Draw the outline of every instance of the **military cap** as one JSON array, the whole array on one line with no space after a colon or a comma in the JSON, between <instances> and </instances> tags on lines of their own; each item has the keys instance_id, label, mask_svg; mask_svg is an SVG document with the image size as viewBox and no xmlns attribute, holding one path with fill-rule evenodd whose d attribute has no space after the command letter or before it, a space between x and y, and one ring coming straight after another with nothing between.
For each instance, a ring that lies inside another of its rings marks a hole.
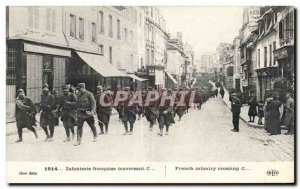
<instances>
[{"instance_id":1,"label":"military cap","mask_svg":"<svg viewBox=\"0 0 300 189\"><path fill-rule=\"evenodd\" d=\"M70 90L70 86L68 85L63 85L62 88L63 91L69 91Z\"/></svg>"},{"instance_id":2,"label":"military cap","mask_svg":"<svg viewBox=\"0 0 300 189\"><path fill-rule=\"evenodd\" d=\"M85 83L78 83L77 86L79 88L85 88Z\"/></svg>"},{"instance_id":3,"label":"military cap","mask_svg":"<svg viewBox=\"0 0 300 189\"><path fill-rule=\"evenodd\" d=\"M103 87L101 86L97 86L97 90L103 90Z\"/></svg>"},{"instance_id":4,"label":"military cap","mask_svg":"<svg viewBox=\"0 0 300 189\"><path fill-rule=\"evenodd\" d=\"M49 88L49 85L46 83L44 83L43 88L45 87Z\"/></svg>"},{"instance_id":5,"label":"military cap","mask_svg":"<svg viewBox=\"0 0 300 189\"><path fill-rule=\"evenodd\" d=\"M17 93L23 92L25 91L21 88L17 90Z\"/></svg>"},{"instance_id":6,"label":"military cap","mask_svg":"<svg viewBox=\"0 0 300 189\"><path fill-rule=\"evenodd\" d=\"M44 86L42 90L45 91L49 91L49 88L46 86Z\"/></svg>"},{"instance_id":7,"label":"military cap","mask_svg":"<svg viewBox=\"0 0 300 189\"><path fill-rule=\"evenodd\" d=\"M125 90L129 91L130 89L130 87L124 87L124 91Z\"/></svg>"},{"instance_id":8,"label":"military cap","mask_svg":"<svg viewBox=\"0 0 300 189\"><path fill-rule=\"evenodd\" d=\"M232 96L236 96L236 93L232 93Z\"/></svg>"}]
</instances>

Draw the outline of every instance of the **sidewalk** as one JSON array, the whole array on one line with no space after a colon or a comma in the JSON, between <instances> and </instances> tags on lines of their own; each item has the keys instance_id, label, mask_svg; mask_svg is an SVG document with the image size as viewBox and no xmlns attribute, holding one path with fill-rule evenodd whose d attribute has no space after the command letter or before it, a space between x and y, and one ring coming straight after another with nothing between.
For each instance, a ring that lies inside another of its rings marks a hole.
<instances>
[{"instance_id":1,"label":"sidewalk","mask_svg":"<svg viewBox=\"0 0 300 189\"><path fill-rule=\"evenodd\" d=\"M255 122L254 123L252 122L248 122L249 120L248 112L249 108L249 105L245 104L243 104L243 106L241 108L240 119L244 122L249 126L256 128L264 129L264 125L260 125L256 122L258 122L258 117L255 118ZM220 97L226 106L227 105L231 110L231 102L229 100L229 95L228 91L224 88L225 93L224 96L223 100L221 97ZM265 118L262 118L262 122L264 123L265 122ZM284 126L281 126L282 129L288 129Z\"/></svg>"}]
</instances>

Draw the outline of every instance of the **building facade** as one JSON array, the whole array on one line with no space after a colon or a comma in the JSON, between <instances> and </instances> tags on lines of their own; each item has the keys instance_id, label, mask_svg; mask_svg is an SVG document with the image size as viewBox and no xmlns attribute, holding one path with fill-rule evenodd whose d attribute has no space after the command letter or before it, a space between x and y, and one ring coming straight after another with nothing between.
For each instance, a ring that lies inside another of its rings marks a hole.
<instances>
[{"instance_id":1,"label":"building facade","mask_svg":"<svg viewBox=\"0 0 300 189\"><path fill-rule=\"evenodd\" d=\"M36 103L40 102L43 84L49 85L50 90L57 90L60 94L61 86L66 83L76 86L78 82L85 82L88 90L95 92L96 86L100 84L112 87L115 91L119 87L125 85L132 85L133 82L127 74L134 73L141 67L144 61L144 52L140 46L144 46L144 26L145 20L144 13L144 9L140 7L125 7L121 6L101 7L94 6L78 7L51 7L47 6L39 7L27 7L15 6L6 8L7 20L6 42L7 46L7 101L8 113L7 117L8 121L14 116L16 89L23 88L28 96ZM21 19L24 24L19 24Z\"/></svg>"},{"instance_id":2,"label":"building facade","mask_svg":"<svg viewBox=\"0 0 300 189\"><path fill-rule=\"evenodd\" d=\"M143 6L145 18L144 26L145 42L145 63L143 67L137 71L137 75L144 78L148 78L148 85L158 88L164 87L165 83L165 75L164 71L167 60L167 43L169 36L166 31L166 27L165 20L158 7Z\"/></svg>"}]
</instances>

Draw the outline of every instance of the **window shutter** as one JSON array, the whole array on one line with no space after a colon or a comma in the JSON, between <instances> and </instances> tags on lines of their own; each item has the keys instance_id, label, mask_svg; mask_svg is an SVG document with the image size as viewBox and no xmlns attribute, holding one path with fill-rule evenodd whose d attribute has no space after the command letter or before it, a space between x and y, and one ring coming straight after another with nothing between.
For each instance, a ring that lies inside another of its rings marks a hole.
<instances>
[{"instance_id":1,"label":"window shutter","mask_svg":"<svg viewBox=\"0 0 300 189\"><path fill-rule=\"evenodd\" d=\"M51 9L49 8L47 8L46 15L46 29L47 31L51 31Z\"/></svg>"},{"instance_id":2,"label":"window shutter","mask_svg":"<svg viewBox=\"0 0 300 189\"><path fill-rule=\"evenodd\" d=\"M279 23L279 39L282 39L283 37L283 24L282 19Z\"/></svg>"},{"instance_id":3,"label":"window shutter","mask_svg":"<svg viewBox=\"0 0 300 189\"><path fill-rule=\"evenodd\" d=\"M56 32L56 10L53 9L52 12L52 32Z\"/></svg>"},{"instance_id":4,"label":"window shutter","mask_svg":"<svg viewBox=\"0 0 300 189\"><path fill-rule=\"evenodd\" d=\"M34 21L34 26L37 30L39 27L39 9L40 8L36 7L34 9L34 18L35 16Z\"/></svg>"},{"instance_id":5,"label":"window shutter","mask_svg":"<svg viewBox=\"0 0 300 189\"><path fill-rule=\"evenodd\" d=\"M33 15L33 7L28 7L28 13L29 15L28 20L29 18L28 23L29 27L33 27L33 18L34 20Z\"/></svg>"}]
</instances>

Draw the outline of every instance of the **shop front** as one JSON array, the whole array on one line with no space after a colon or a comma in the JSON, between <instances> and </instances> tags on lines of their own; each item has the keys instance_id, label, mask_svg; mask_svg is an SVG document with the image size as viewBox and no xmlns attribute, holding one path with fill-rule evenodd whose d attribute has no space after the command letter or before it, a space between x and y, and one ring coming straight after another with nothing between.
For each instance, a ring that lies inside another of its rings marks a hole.
<instances>
[{"instance_id":1,"label":"shop front","mask_svg":"<svg viewBox=\"0 0 300 189\"><path fill-rule=\"evenodd\" d=\"M285 90L290 92L293 93L294 93L295 70L294 61L294 46L285 46L283 47L278 49L274 51L274 59L278 62L279 72L279 77L283 79L280 79L275 82L276 86L282 86L279 88L285 88Z\"/></svg>"},{"instance_id":2,"label":"shop front","mask_svg":"<svg viewBox=\"0 0 300 189\"><path fill-rule=\"evenodd\" d=\"M259 84L259 92L258 100L267 100L265 99L269 97L269 95L274 93L274 84L276 80L277 77L278 79L278 67L267 67L265 68L257 69L257 73Z\"/></svg>"},{"instance_id":3,"label":"shop front","mask_svg":"<svg viewBox=\"0 0 300 189\"><path fill-rule=\"evenodd\" d=\"M86 89L94 93L96 92L97 85L103 85L101 86L111 87L112 90L115 91L120 87L124 85L124 80L129 78L128 76L109 63L106 63L104 58L101 54L86 53L88 52L73 51L72 54L72 59L70 69L69 83L74 86L83 81L86 85Z\"/></svg>"},{"instance_id":4,"label":"shop front","mask_svg":"<svg viewBox=\"0 0 300 189\"><path fill-rule=\"evenodd\" d=\"M67 69L68 63L71 56L71 50L67 48L29 41L17 39L18 40L7 40L6 45L7 58L6 81L6 106L7 110L6 121L10 122L15 120L15 105L16 91L21 88L24 89L26 95L37 105L41 100L42 88L44 84L48 84L50 91L55 90L60 91L62 84L64 84L67 79Z\"/></svg>"}]
</instances>

